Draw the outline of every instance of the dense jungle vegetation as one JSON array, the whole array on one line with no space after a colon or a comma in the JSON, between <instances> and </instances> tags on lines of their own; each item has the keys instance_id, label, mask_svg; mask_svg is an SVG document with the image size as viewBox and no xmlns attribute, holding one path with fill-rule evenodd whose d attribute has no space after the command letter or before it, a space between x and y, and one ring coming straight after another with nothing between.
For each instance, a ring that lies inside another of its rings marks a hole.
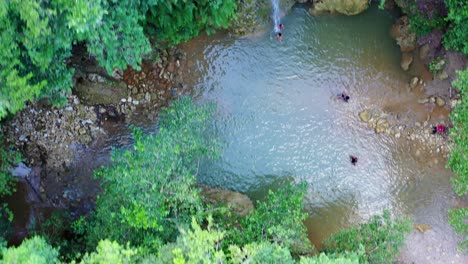
<instances>
[{"instance_id":1,"label":"dense jungle vegetation","mask_svg":"<svg viewBox=\"0 0 468 264\"><path fill-rule=\"evenodd\" d=\"M8 247L3 238L7 237L12 216L6 204L0 208L0 243L3 263L269 263L392 263L411 228L411 222L407 218L395 219L386 211L363 224L339 232L326 240L322 252L317 252L308 240L304 224L303 199L308 187L303 183L289 183L279 190L274 190L246 216L238 216L223 204L214 205L205 203L196 184L198 163L201 159L216 158L222 150L216 139L206 137L205 131L209 126L215 105L195 105L190 98L183 97L162 112L158 134L145 135L137 128L133 129L134 146L133 150L113 149L111 165L94 172L101 181L103 190L91 215L75 219L60 215L50 218L49 227L62 230L53 232L46 226L17 247ZM85 45L90 56L94 57L109 73L130 66L138 70L142 59L161 48L178 44L199 35L203 31L211 33L218 29L228 28L236 19L236 11L244 1L226 0L199 0L195 1L175 0L74 0L0 0L0 119L5 119L26 107L26 103L44 99L55 106L64 106L71 92L73 68L68 65L74 45ZM468 54L468 4L462 0L447 0L441 3L447 8L447 13L425 12L419 1L411 0L396 1L409 16L413 31L422 35L437 29L444 30L443 44L445 48ZM461 196L468 193L468 165L466 155L468 151L468 103L466 98L468 89L468 70L458 72L458 78L453 84L462 96L462 101L451 114L453 147L448 164L457 176L452 181L456 193ZM20 158L10 147L5 145L0 135L0 196L10 195L14 190L14 180L9 173L9 165L17 163ZM466 236L460 247L468 248L468 208L450 210L450 222L458 232ZM66 231L67 238L60 235Z\"/></svg>"}]
</instances>

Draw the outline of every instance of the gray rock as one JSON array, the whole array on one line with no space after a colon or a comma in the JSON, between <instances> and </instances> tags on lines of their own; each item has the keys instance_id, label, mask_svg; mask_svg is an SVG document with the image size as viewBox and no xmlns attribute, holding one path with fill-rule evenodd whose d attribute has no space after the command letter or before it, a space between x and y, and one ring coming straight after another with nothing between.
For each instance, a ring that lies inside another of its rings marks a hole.
<instances>
[{"instance_id":1,"label":"gray rock","mask_svg":"<svg viewBox=\"0 0 468 264\"><path fill-rule=\"evenodd\" d=\"M12 170L11 172L13 176L23 178L27 176L31 172L31 168L27 167L24 163L19 163L18 166L13 169Z\"/></svg>"},{"instance_id":2,"label":"gray rock","mask_svg":"<svg viewBox=\"0 0 468 264\"><path fill-rule=\"evenodd\" d=\"M107 110L103 107L100 107L99 109L99 113L102 114L106 113Z\"/></svg>"}]
</instances>

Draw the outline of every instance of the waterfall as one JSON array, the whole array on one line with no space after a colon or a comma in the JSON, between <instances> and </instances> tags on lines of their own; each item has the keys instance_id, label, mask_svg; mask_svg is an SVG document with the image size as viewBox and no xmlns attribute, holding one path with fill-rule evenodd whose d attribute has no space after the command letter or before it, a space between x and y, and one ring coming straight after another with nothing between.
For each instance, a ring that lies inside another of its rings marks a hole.
<instances>
[{"instance_id":1,"label":"waterfall","mask_svg":"<svg viewBox=\"0 0 468 264\"><path fill-rule=\"evenodd\" d=\"M272 5L273 9L273 15L272 13L274 24L274 30L275 32L279 32L280 17L279 0L271 0Z\"/></svg>"}]
</instances>

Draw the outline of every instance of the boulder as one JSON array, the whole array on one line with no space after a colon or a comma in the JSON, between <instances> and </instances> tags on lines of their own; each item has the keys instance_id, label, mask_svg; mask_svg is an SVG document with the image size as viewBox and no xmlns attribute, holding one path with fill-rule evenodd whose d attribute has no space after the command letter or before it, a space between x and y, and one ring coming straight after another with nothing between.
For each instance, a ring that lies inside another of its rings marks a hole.
<instances>
[{"instance_id":1,"label":"boulder","mask_svg":"<svg viewBox=\"0 0 468 264\"><path fill-rule=\"evenodd\" d=\"M400 46L400 50L403 52L409 52L413 51L416 47L416 34L409 29L409 25L408 18L407 16L402 16L404 17L399 18L392 27L391 32L391 36L396 40L398 45Z\"/></svg>"},{"instance_id":2,"label":"boulder","mask_svg":"<svg viewBox=\"0 0 468 264\"><path fill-rule=\"evenodd\" d=\"M444 99L443 99L440 97L436 97L435 101L437 106L442 107L446 104L445 103Z\"/></svg>"},{"instance_id":3,"label":"boulder","mask_svg":"<svg viewBox=\"0 0 468 264\"><path fill-rule=\"evenodd\" d=\"M400 64L402 69L406 71L410 68L409 67L413 61L413 56L411 52L403 52L402 55Z\"/></svg>"},{"instance_id":4,"label":"boulder","mask_svg":"<svg viewBox=\"0 0 468 264\"><path fill-rule=\"evenodd\" d=\"M364 110L362 111L358 114L360 119L362 120L360 121L367 122L371 119L371 116L368 110Z\"/></svg>"},{"instance_id":5,"label":"boulder","mask_svg":"<svg viewBox=\"0 0 468 264\"><path fill-rule=\"evenodd\" d=\"M410 82L410 86L412 89L416 87L418 85L419 79L418 77L413 77Z\"/></svg>"},{"instance_id":6,"label":"boulder","mask_svg":"<svg viewBox=\"0 0 468 264\"><path fill-rule=\"evenodd\" d=\"M326 12L334 13L338 13L346 15L355 15L360 13L364 11L368 8L369 4L369 0L314 0L312 6L309 11L313 15L317 15Z\"/></svg>"},{"instance_id":7,"label":"boulder","mask_svg":"<svg viewBox=\"0 0 468 264\"><path fill-rule=\"evenodd\" d=\"M430 51L430 47L429 44L425 44L419 48L419 56L421 60L425 60L427 57Z\"/></svg>"},{"instance_id":8,"label":"boulder","mask_svg":"<svg viewBox=\"0 0 468 264\"><path fill-rule=\"evenodd\" d=\"M125 83L121 81L108 80L104 82L92 82L87 80L83 80L77 83L73 88L74 91L79 98L82 103L88 105L96 105L100 104L107 105L111 104L116 105L120 103L121 99L127 95L127 87Z\"/></svg>"},{"instance_id":9,"label":"boulder","mask_svg":"<svg viewBox=\"0 0 468 264\"><path fill-rule=\"evenodd\" d=\"M421 233L423 233L427 231L427 230L431 230L433 228L430 225L426 224L414 224L414 228L417 230Z\"/></svg>"},{"instance_id":10,"label":"boulder","mask_svg":"<svg viewBox=\"0 0 468 264\"><path fill-rule=\"evenodd\" d=\"M389 125L386 119L382 119L378 120L376 125L375 128L375 133L379 134L385 132L389 127Z\"/></svg>"},{"instance_id":11,"label":"boulder","mask_svg":"<svg viewBox=\"0 0 468 264\"><path fill-rule=\"evenodd\" d=\"M238 192L216 188L210 187L203 187L201 193L204 198L205 202L212 203L210 204L222 203L226 204L233 212L241 216L244 216L254 209L253 204L249 197L245 195Z\"/></svg>"}]
</instances>

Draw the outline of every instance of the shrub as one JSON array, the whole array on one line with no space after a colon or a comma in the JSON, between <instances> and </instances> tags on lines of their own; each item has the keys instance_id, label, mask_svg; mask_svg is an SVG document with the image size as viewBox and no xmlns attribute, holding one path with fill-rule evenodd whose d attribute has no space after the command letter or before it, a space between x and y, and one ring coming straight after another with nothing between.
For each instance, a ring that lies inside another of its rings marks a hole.
<instances>
[{"instance_id":1,"label":"shrub","mask_svg":"<svg viewBox=\"0 0 468 264\"><path fill-rule=\"evenodd\" d=\"M324 251L328 254L342 254L346 252L358 252L361 245L364 246L365 253L360 257L363 262L367 261L371 263L392 263L393 259L398 255L400 247L404 244L404 240L406 236L412 230L411 221L406 218L392 220L388 211L384 211L383 215L371 217L368 222L348 229L341 230L324 241Z\"/></svg>"}]
</instances>

